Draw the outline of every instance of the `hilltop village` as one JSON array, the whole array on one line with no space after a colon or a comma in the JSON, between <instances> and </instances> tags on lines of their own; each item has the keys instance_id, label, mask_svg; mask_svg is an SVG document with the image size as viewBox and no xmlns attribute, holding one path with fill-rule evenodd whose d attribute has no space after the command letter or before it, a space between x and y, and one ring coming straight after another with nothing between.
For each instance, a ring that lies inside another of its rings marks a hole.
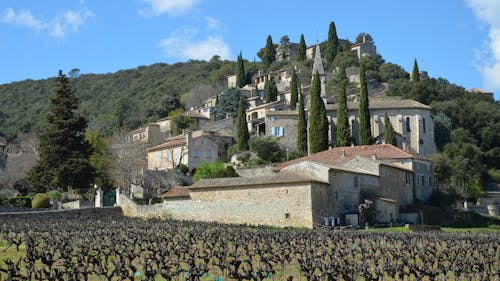
<instances>
[{"instance_id":1,"label":"hilltop village","mask_svg":"<svg viewBox=\"0 0 500 281\"><path fill-rule=\"evenodd\" d=\"M351 128L352 146L334 148L300 157L274 166L267 166L251 169L238 169L239 177L202 179L188 187L175 186L164 194L165 203L148 211L132 211L133 215L140 216L167 213L174 218L226 222L303 227L311 227L323 223L324 218L342 218L352 224L358 224L359 205L366 199L373 203L375 211L369 219L373 222L394 223L403 219L419 223L419 214L414 212L401 213L401 209L428 200L434 189L434 173L433 162L426 156L437 152L434 140L434 126L429 106L413 100L385 96L371 89L374 93L369 97L369 107L373 144L358 146L359 119L358 115L359 97L353 95L347 103L349 124ZM148 170L160 171L173 169L183 164L190 172L194 172L203 163L220 161L238 164L242 160L235 156L228 160L228 148L236 141L236 119L230 116L214 122L214 108L221 97L216 95L204 101L202 106L185 111L183 115L192 119L197 130L185 129L181 135L173 135L173 121L169 118L161 119L132 132L129 136L129 141L153 144L147 148L147 160ZM286 151L297 151L297 126L299 110L292 105L291 83L293 74L296 70L292 67L255 75L251 83L237 88L237 75L227 77L228 88L232 88L239 92L247 105L245 113L245 123L253 138L269 137L278 142L279 146ZM325 73L319 44L308 48L307 55L314 60L313 73L308 74L310 81L303 81L300 91L303 95L306 114L310 106L311 85L315 74L319 75L321 83L321 100L324 104L328 123L328 141L330 146L335 140L338 103L328 101L325 89L327 81L334 78L336 73ZM374 44L364 42L350 48L359 57L377 54ZM277 89L277 99L266 103L265 84L273 80ZM387 116L395 133L394 144L385 144L384 133L387 126L383 118ZM360 83L359 75L353 74L348 78L354 83ZM124 196L119 204L132 204ZM359 68L349 72L355 73Z\"/></svg>"},{"instance_id":2,"label":"hilltop village","mask_svg":"<svg viewBox=\"0 0 500 281\"><path fill-rule=\"evenodd\" d=\"M500 199L497 183L498 133L498 108L489 92L478 89L468 91L441 78L435 79L419 69L415 58L411 75L395 64L386 63L378 53L372 37L364 32L357 36L355 44L330 34L327 41L306 46L302 35L300 43L291 43L285 34L276 45L269 35L265 46L258 53L262 63L245 61L240 52L237 62L221 62L216 55L208 62L190 62L174 65L158 64L99 77L80 75L73 69L67 78L61 71L57 79L63 87L56 94L64 94L66 85L78 87L84 107L81 111L92 118L87 129L76 116L70 121L83 131L76 136L59 140L59 132L67 130L67 120L48 127L45 136L53 134L55 142L28 137L18 148L8 143L18 125L26 132L44 124L19 123L16 113L7 110L6 136L0 134L0 171L4 176L1 183L0 205L29 206L35 191L52 196L52 207L77 208L89 203L97 207L118 205L128 217L164 217L183 220L313 228L322 225L395 225L403 223L440 224L454 220L452 205L465 200L464 208L486 214L498 214ZM66 151L65 141L76 142L68 146L80 148L81 159L68 158L61 175L55 150ZM40 82L27 81L0 89L10 94L23 87L49 89ZM208 77L215 83L186 86L180 95L179 83ZM52 121L65 105L53 97ZM178 68L178 76L168 76L172 68ZM102 110L96 110L95 100L103 103ZM94 92L107 83L112 86ZM469 119L464 118L461 111L468 112ZM24 95L13 95L9 102ZM35 113L44 112L39 106ZM336 31L332 21L330 30Z\"/></svg>"}]
</instances>

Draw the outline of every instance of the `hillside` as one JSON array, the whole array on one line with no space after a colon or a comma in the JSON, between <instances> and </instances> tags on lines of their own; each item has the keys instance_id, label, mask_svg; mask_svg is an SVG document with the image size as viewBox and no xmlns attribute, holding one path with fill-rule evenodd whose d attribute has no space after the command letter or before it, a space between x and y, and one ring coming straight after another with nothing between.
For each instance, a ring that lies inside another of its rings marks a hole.
<instances>
[{"instance_id":1,"label":"hillside","mask_svg":"<svg viewBox=\"0 0 500 281\"><path fill-rule=\"evenodd\" d=\"M189 91L195 86L208 85L214 87L225 83L227 75L233 72L235 62L225 61L220 61L215 58L209 62L203 61L191 61L184 63L177 63L172 65L161 63L105 74L83 74L77 78L71 79L72 87L80 101L80 111L87 119L91 128L98 130L104 135L109 135L120 127L134 129L145 123L167 116L169 111L179 107L181 95ZM37 132L43 127L50 97L54 94L57 84L54 78L42 80L27 80L8 84L0 85L0 129L9 139L13 139L21 133Z\"/></svg>"}]
</instances>

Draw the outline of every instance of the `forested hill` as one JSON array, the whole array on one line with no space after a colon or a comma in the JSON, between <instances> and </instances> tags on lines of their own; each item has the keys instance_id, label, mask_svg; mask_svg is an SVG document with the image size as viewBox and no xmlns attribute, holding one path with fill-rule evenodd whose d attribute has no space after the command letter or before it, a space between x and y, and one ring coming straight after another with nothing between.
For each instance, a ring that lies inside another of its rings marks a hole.
<instances>
[{"instance_id":1,"label":"forested hill","mask_svg":"<svg viewBox=\"0 0 500 281\"><path fill-rule=\"evenodd\" d=\"M194 86L205 85L217 88L226 81L226 76L234 71L235 62L221 61L215 58L210 61L192 61L170 65L161 63L105 74L84 74L76 78L71 78L72 87L79 99L81 112L87 119L91 128L98 130L104 135L108 135L119 128L124 127L131 129L136 128L145 123L167 116L169 111L179 107L181 95L190 91ZM27 80L8 84L0 85L0 131L11 139L22 133L38 132L43 126L50 99L54 94L57 86L55 78L41 80ZM54 68L54 76L59 71Z\"/></svg>"}]
</instances>

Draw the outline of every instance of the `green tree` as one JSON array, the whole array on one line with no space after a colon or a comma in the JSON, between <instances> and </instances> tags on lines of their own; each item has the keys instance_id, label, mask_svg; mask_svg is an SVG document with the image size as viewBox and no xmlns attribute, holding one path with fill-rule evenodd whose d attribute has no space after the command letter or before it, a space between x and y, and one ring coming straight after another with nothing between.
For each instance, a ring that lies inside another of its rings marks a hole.
<instances>
[{"instance_id":1,"label":"green tree","mask_svg":"<svg viewBox=\"0 0 500 281\"><path fill-rule=\"evenodd\" d=\"M420 78L419 69L416 58L414 60L413 71L412 69L411 80L414 82L420 82Z\"/></svg>"},{"instance_id":2,"label":"green tree","mask_svg":"<svg viewBox=\"0 0 500 281\"><path fill-rule=\"evenodd\" d=\"M272 137L257 137L253 138L249 141L250 151L255 152L259 158L265 161L270 163L274 163L281 162L283 156L283 152L279 145L278 141Z\"/></svg>"},{"instance_id":3,"label":"green tree","mask_svg":"<svg viewBox=\"0 0 500 281\"><path fill-rule=\"evenodd\" d=\"M308 143L307 140L308 140L307 135L307 122L305 112L304 97L302 93L302 91L300 91L299 96L298 111L297 134L297 151L302 155L306 155L308 151L307 150Z\"/></svg>"},{"instance_id":4,"label":"green tree","mask_svg":"<svg viewBox=\"0 0 500 281\"><path fill-rule=\"evenodd\" d=\"M367 86L365 75L365 71L363 65L361 65L360 72L360 94L359 111L358 109L359 117L359 145L368 145L372 142L371 129L370 119L369 106Z\"/></svg>"},{"instance_id":5,"label":"green tree","mask_svg":"<svg viewBox=\"0 0 500 281\"><path fill-rule=\"evenodd\" d=\"M335 25L336 24L332 21L329 26L328 39L326 43L325 58L326 62L333 63L337 53L339 52L339 42Z\"/></svg>"},{"instance_id":6,"label":"green tree","mask_svg":"<svg viewBox=\"0 0 500 281\"><path fill-rule=\"evenodd\" d=\"M247 78L244 66L244 63L241 51L240 52L239 56L238 54L237 64L237 68L236 73L237 77L236 86L239 88L241 88L246 85Z\"/></svg>"},{"instance_id":7,"label":"green tree","mask_svg":"<svg viewBox=\"0 0 500 281\"><path fill-rule=\"evenodd\" d=\"M201 179L217 178L238 177L240 176L236 172L231 166L227 166L223 163L219 161L216 161L212 163L204 162L197 168L195 173L193 176L193 181L196 182Z\"/></svg>"},{"instance_id":8,"label":"green tree","mask_svg":"<svg viewBox=\"0 0 500 281\"><path fill-rule=\"evenodd\" d=\"M186 129L190 128L194 124L194 120L190 117L184 114L184 110L181 108L175 110L170 112L168 116L172 123L172 127L171 129L174 135L177 135L182 134L183 130Z\"/></svg>"},{"instance_id":9,"label":"green tree","mask_svg":"<svg viewBox=\"0 0 500 281\"><path fill-rule=\"evenodd\" d=\"M276 84L274 80L272 79L266 79L264 86L264 90L265 100L266 103L272 102L277 100L278 94L278 92Z\"/></svg>"},{"instance_id":10,"label":"green tree","mask_svg":"<svg viewBox=\"0 0 500 281\"><path fill-rule=\"evenodd\" d=\"M213 112L216 120L221 120L225 119L228 114L233 118L237 117L237 112L240 96L240 92L236 89L228 89L219 96L217 105L214 108Z\"/></svg>"},{"instance_id":11,"label":"green tree","mask_svg":"<svg viewBox=\"0 0 500 281\"><path fill-rule=\"evenodd\" d=\"M373 43L373 39L371 35L367 33L363 32L359 34L358 35L356 38L355 43L362 43L364 42L369 43Z\"/></svg>"},{"instance_id":12,"label":"green tree","mask_svg":"<svg viewBox=\"0 0 500 281\"><path fill-rule=\"evenodd\" d=\"M305 61L306 59L306 45L305 41L304 36L302 33L301 35L298 48L298 55L297 60L300 61Z\"/></svg>"},{"instance_id":13,"label":"green tree","mask_svg":"<svg viewBox=\"0 0 500 281\"><path fill-rule=\"evenodd\" d=\"M299 83L297 75L294 68L292 75L290 86L291 92L290 105L292 109L295 109L297 105L298 100L298 96L299 88L298 90L299 84Z\"/></svg>"},{"instance_id":14,"label":"green tree","mask_svg":"<svg viewBox=\"0 0 500 281\"><path fill-rule=\"evenodd\" d=\"M238 109L236 133L236 139L238 151L244 151L248 150L248 145L249 137L248 126L247 126L245 110L243 100L243 95L240 95L240 99Z\"/></svg>"},{"instance_id":15,"label":"green tree","mask_svg":"<svg viewBox=\"0 0 500 281\"><path fill-rule=\"evenodd\" d=\"M58 79L59 85L55 95L51 99L51 107L47 117L48 124L40 135L40 140L39 149L40 157L37 162L28 173L28 179L31 183L34 190L41 192L56 189L61 189L65 191L71 188L80 189L84 189L89 188L94 181L95 177L95 170L90 161L92 153L92 147L85 138L85 131L87 127L87 121L81 116L77 115L78 104L78 100L72 92L69 82L65 75L60 70Z\"/></svg>"},{"instance_id":16,"label":"green tree","mask_svg":"<svg viewBox=\"0 0 500 281\"><path fill-rule=\"evenodd\" d=\"M113 187L113 183L111 173L113 163L112 159L113 159L111 151L110 151L107 143L104 139L100 137L97 131L87 130L86 135L86 139L92 145L93 152L90 158L90 162L96 171L96 184L102 189L107 190Z\"/></svg>"},{"instance_id":17,"label":"green tree","mask_svg":"<svg viewBox=\"0 0 500 281\"><path fill-rule=\"evenodd\" d=\"M321 97L321 88L319 76L318 71L314 76L311 91L310 97L309 128L309 153L311 154L322 151L328 149L328 123L326 115L326 111L325 106Z\"/></svg>"},{"instance_id":18,"label":"green tree","mask_svg":"<svg viewBox=\"0 0 500 281\"><path fill-rule=\"evenodd\" d=\"M393 129L392 123L391 123L387 114L388 113L385 113L384 120L384 143L388 144L397 145L394 128Z\"/></svg>"},{"instance_id":19,"label":"green tree","mask_svg":"<svg viewBox=\"0 0 500 281\"><path fill-rule=\"evenodd\" d=\"M276 55L276 51L275 46L273 43L271 35L268 35L266 42L266 47L265 45L264 53L262 59L262 61L265 67L267 68L275 61Z\"/></svg>"},{"instance_id":20,"label":"green tree","mask_svg":"<svg viewBox=\"0 0 500 281\"><path fill-rule=\"evenodd\" d=\"M396 64L390 63L385 63L381 65L380 65L378 70L380 78L382 82L387 82L399 79L409 79L409 74L400 66Z\"/></svg>"},{"instance_id":21,"label":"green tree","mask_svg":"<svg viewBox=\"0 0 500 281\"><path fill-rule=\"evenodd\" d=\"M335 147L351 146L351 132L348 119L347 96L346 89L348 80L346 76L345 69L341 67L337 76L338 84L338 99L337 120L337 124L335 142Z\"/></svg>"},{"instance_id":22,"label":"green tree","mask_svg":"<svg viewBox=\"0 0 500 281\"><path fill-rule=\"evenodd\" d=\"M342 67L346 68L352 66L356 66L360 63L359 62L357 55L349 50L337 54L335 58L333 63L334 67Z\"/></svg>"}]
</instances>

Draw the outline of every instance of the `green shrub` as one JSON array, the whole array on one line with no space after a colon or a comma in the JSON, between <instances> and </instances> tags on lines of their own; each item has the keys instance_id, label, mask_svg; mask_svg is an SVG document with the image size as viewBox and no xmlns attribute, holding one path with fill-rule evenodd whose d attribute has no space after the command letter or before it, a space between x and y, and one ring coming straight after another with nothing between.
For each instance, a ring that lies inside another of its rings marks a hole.
<instances>
[{"instance_id":1,"label":"green shrub","mask_svg":"<svg viewBox=\"0 0 500 281\"><path fill-rule=\"evenodd\" d=\"M28 196L17 196L9 198L8 203L8 205L16 207L30 207L31 205L31 203L32 197Z\"/></svg>"},{"instance_id":2,"label":"green shrub","mask_svg":"<svg viewBox=\"0 0 500 281\"><path fill-rule=\"evenodd\" d=\"M48 195L49 199L54 200L60 200L62 197L62 195L60 191L56 190L52 190L47 193L47 197Z\"/></svg>"},{"instance_id":3,"label":"green shrub","mask_svg":"<svg viewBox=\"0 0 500 281\"><path fill-rule=\"evenodd\" d=\"M47 195L43 193L38 193L40 194L36 194L31 203L31 207L34 208L48 208L50 205L50 199Z\"/></svg>"}]
</instances>

